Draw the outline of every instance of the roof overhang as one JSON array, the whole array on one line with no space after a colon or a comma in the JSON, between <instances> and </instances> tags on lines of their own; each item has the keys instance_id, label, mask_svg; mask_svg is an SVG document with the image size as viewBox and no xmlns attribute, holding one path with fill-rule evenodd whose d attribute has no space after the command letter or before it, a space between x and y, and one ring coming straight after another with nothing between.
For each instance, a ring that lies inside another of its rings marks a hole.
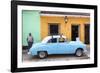
<instances>
[{"instance_id":1,"label":"roof overhang","mask_svg":"<svg viewBox=\"0 0 100 73\"><path fill-rule=\"evenodd\" d=\"M90 17L90 13L84 13L80 12L82 13L78 12L61 12L49 11L40 11L40 15L43 16L68 16L81 17Z\"/></svg>"}]
</instances>

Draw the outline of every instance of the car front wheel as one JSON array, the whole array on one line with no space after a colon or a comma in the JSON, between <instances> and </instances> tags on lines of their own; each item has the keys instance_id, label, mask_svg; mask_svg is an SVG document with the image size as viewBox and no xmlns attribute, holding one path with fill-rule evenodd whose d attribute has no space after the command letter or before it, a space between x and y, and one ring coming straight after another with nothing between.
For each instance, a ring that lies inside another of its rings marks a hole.
<instances>
[{"instance_id":1,"label":"car front wheel","mask_svg":"<svg viewBox=\"0 0 100 73\"><path fill-rule=\"evenodd\" d=\"M39 51L41 52L38 52L38 57L42 59L47 57L47 52L43 51Z\"/></svg>"},{"instance_id":2,"label":"car front wheel","mask_svg":"<svg viewBox=\"0 0 100 73\"><path fill-rule=\"evenodd\" d=\"M83 55L83 50L81 49L77 49L75 55L79 57Z\"/></svg>"}]
</instances>

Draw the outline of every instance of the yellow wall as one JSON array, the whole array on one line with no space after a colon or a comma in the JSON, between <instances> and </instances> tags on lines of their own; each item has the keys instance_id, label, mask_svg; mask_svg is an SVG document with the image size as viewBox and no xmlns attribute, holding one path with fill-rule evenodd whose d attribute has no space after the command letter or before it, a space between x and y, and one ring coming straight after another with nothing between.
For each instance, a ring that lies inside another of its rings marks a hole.
<instances>
[{"instance_id":1,"label":"yellow wall","mask_svg":"<svg viewBox=\"0 0 100 73\"><path fill-rule=\"evenodd\" d=\"M79 34L80 40L84 42L84 25L88 23L90 23L90 18L88 17L70 17L69 15L68 20L68 21L65 25L64 18L65 17L55 16L41 16L41 30L40 28L41 32L41 41L44 37L48 36L49 30L48 31L49 27L49 24L47 23L58 23L60 26L59 32L62 33L64 34L62 35L65 35L70 41L71 39L71 25L75 25L75 24L79 25Z\"/></svg>"}]
</instances>

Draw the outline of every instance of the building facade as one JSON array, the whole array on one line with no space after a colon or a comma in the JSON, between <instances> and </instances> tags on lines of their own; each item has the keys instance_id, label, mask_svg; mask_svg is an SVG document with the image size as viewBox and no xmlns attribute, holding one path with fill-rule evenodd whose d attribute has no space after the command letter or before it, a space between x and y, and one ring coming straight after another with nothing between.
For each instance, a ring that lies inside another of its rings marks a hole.
<instances>
[{"instance_id":1,"label":"building facade","mask_svg":"<svg viewBox=\"0 0 100 73\"><path fill-rule=\"evenodd\" d=\"M81 13L67 12L69 13L61 12L56 12L40 11L34 11L30 10L30 11L23 10L22 14L23 34L23 46L26 46L27 44L27 43L26 39L29 33L32 33L33 39L34 37L34 42L37 43L37 42L41 42L42 39L49 35L57 35L62 34L67 37L68 40L76 40L76 39L78 36L80 40L84 43L89 44L90 42L89 43L90 39L89 41L90 37L89 39L90 35L89 37L90 33L90 15L85 13Z\"/></svg>"}]
</instances>

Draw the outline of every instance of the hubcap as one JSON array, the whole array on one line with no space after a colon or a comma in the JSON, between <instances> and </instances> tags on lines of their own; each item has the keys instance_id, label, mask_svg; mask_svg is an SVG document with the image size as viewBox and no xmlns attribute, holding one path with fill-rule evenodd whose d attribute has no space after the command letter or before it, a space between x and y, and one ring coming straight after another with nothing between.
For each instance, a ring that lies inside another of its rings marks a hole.
<instances>
[{"instance_id":1,"label":"hubcap","mask_svg":"<svg viewBox=\"0 0 100 73\"><path fill-rule=\"evenodd\" d=\"M77 56L81 56L82 54L82 50L77 50L76 54Z\"/></svg>"},{"instance_id":2,"label":"hubcap","mask_svg":"<svg viewBox=\"0 0 100 73\"><path fill-rule=\"evenodd\" d=\"M46 56L45 52L40 52L39 55L40 58L44 58Z\"/></svg>"}]
</instances>

